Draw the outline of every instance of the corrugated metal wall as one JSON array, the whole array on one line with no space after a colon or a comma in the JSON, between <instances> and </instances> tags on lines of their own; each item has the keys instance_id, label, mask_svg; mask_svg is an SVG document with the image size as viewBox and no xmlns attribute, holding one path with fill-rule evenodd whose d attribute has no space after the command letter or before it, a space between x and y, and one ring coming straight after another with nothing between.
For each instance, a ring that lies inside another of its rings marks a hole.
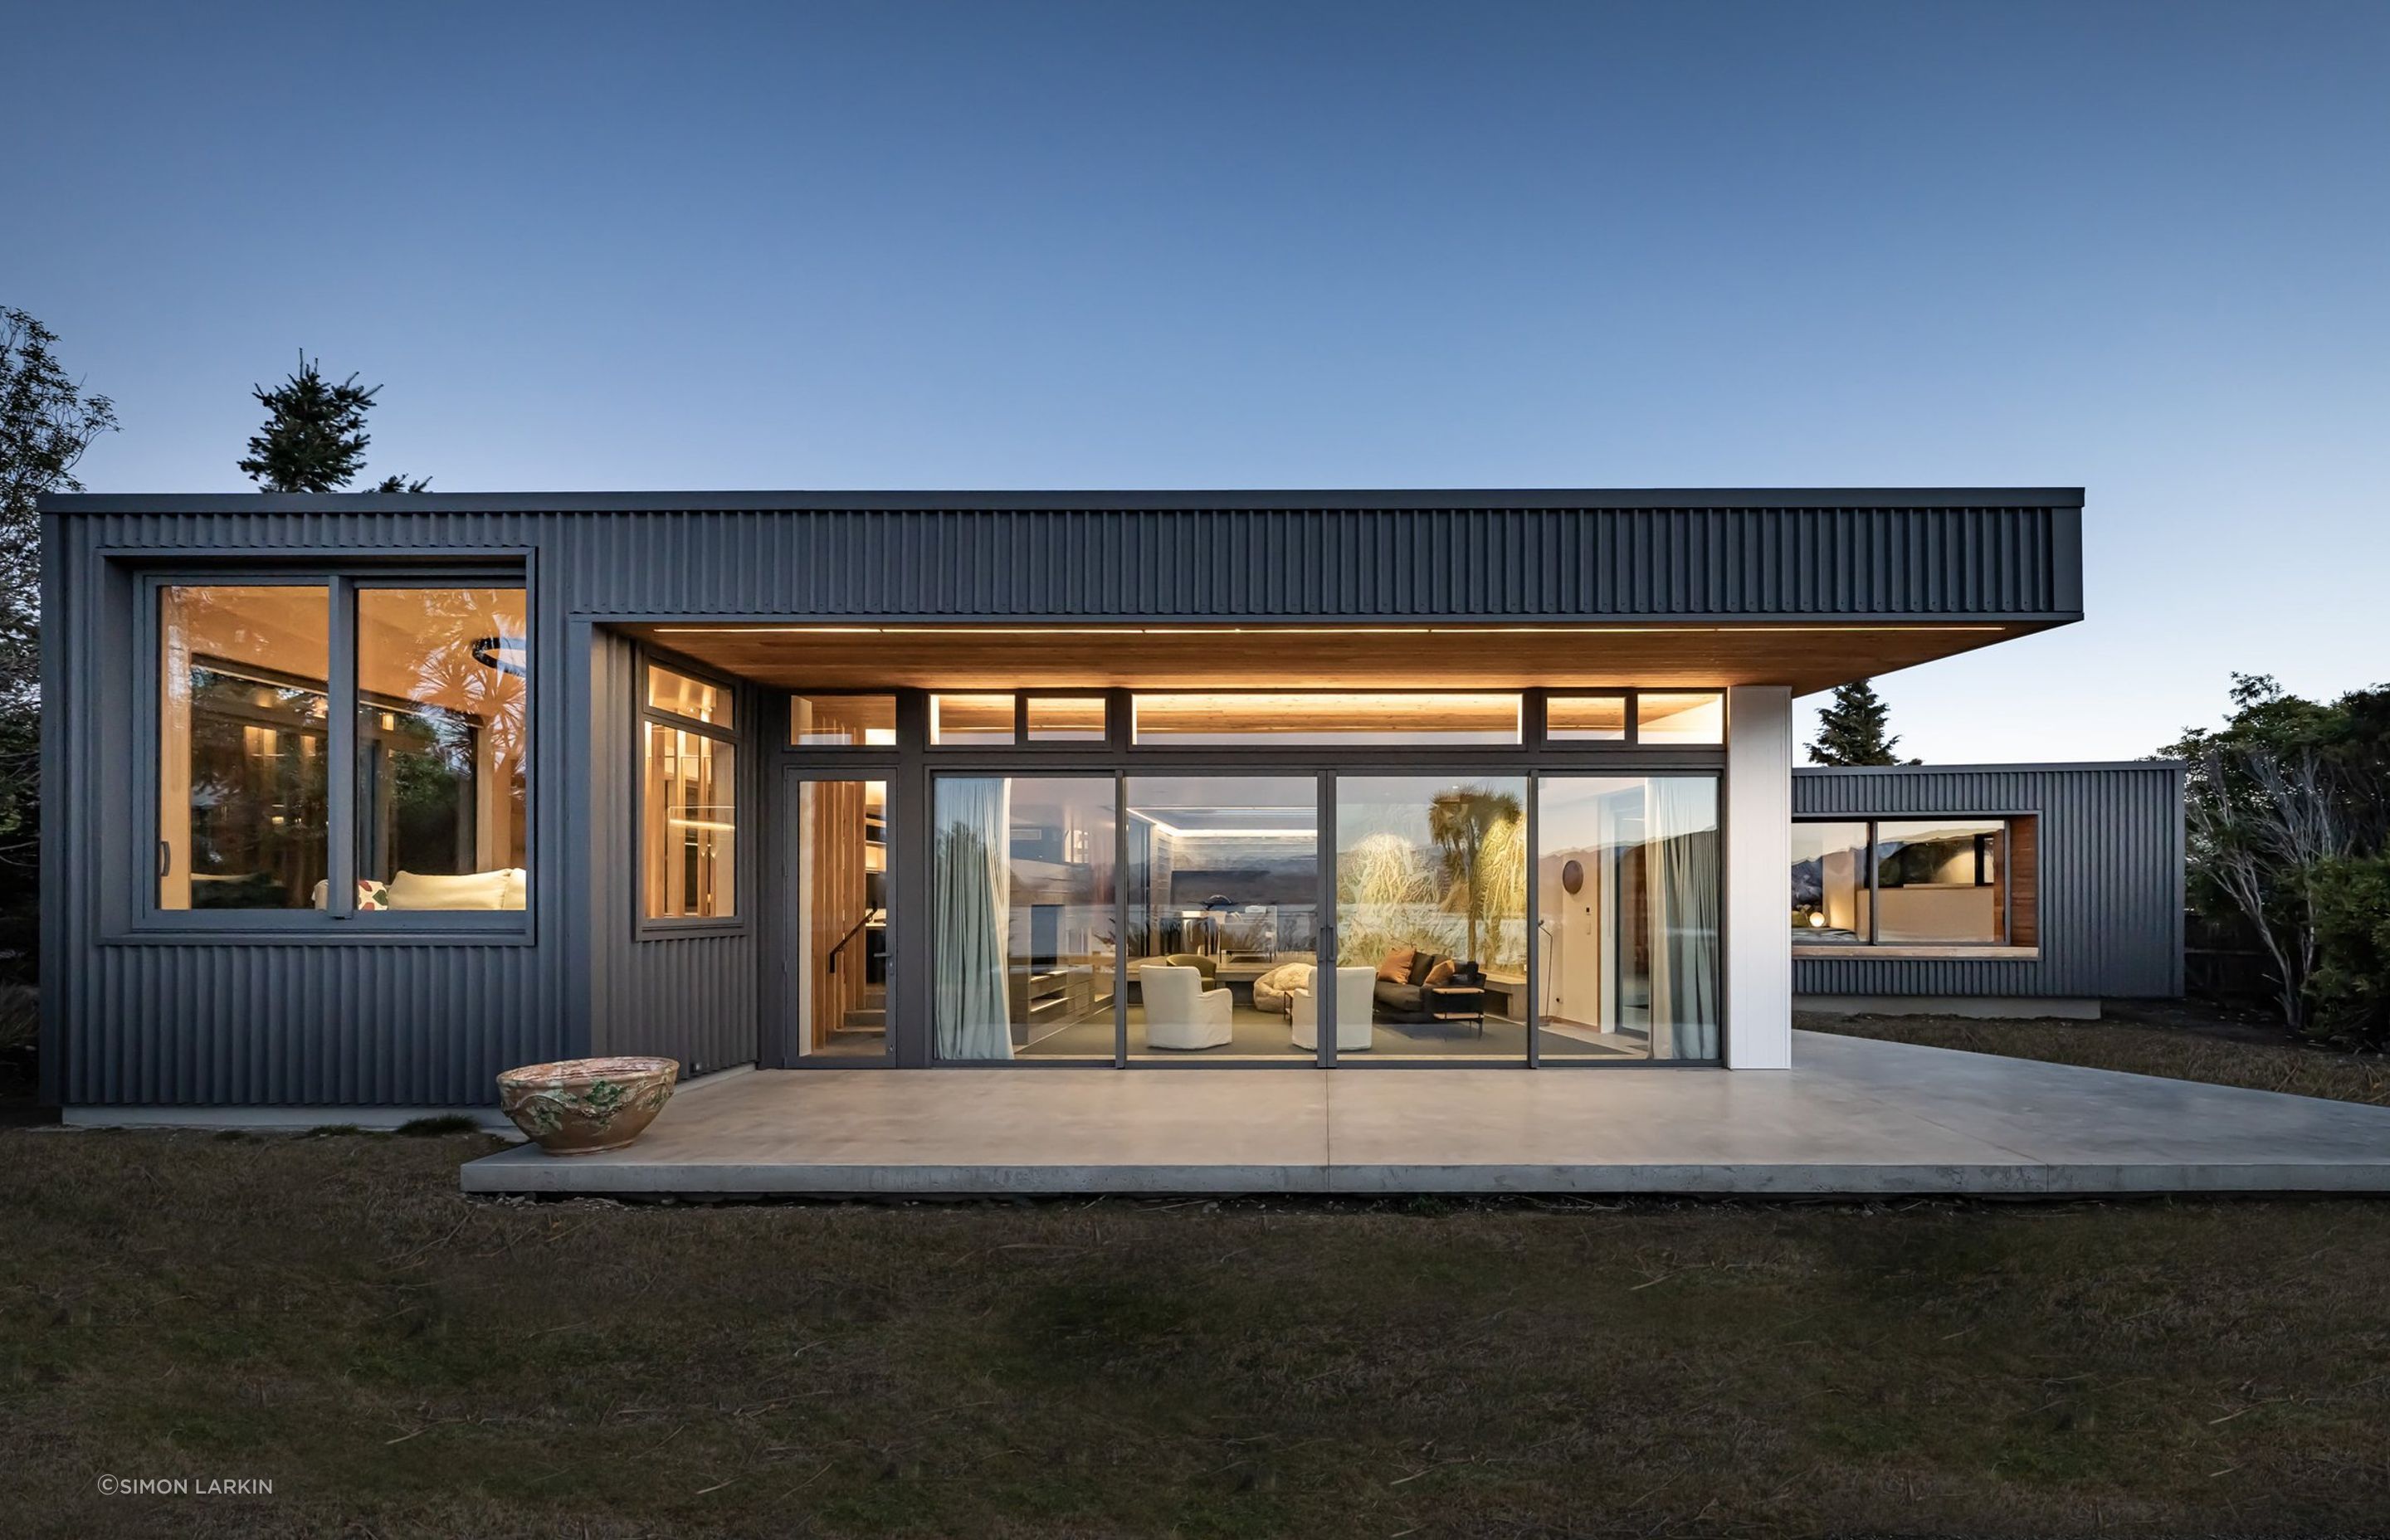
<instances>
[{"instance_id":1,"label":"corrugated metal wall","mask_svg":"<svg viewBox=\"0 0 2390 1540\"><path fill-rule=\"evenodd\" d=\"M767 854L765 739L751 736L742 778L753 832L743 851L746 923L730 934L642 936L633 888L630 649L602 631L603 620L768 616L1476 619L1982 617L2061 622L2079 614L2079 494L1956 495L1488 494L1460 507L1461 494L1140 494L1104 502L1094 494L775 494L741 500L655 496L77 497L45 502L45 1095L68 1103L440 1105L488 1101L494 1072L508 1064L599 1049L663 1051L707 1068L753 1058L758 1041L759 872ZM133 571L224 562L425 561L452 557L528 559L534 591L535 766L533 935L504 943L377 943L353 933L306 943L162 935L142 928L137 904L148 767L136 766L126 701L143 699L148 661L134 655Z\"/></svg>"},{"instance_id":2,"label":"corrugated metal wall","mask_svg":"<svg viewBox=\"0 0 2390 1540\"><path fill-rule=\"evenodd\" d=\"M1794 949L1797 994L2131 998L2179 995L2182 988L2183 919L2182 769L2178 764L2132 763L2078 765L1797 770L1792 782L1795 817L2037 814L2039 822L2040 956L2031 961L1805 957Z\"/></svg>"}]
</instances>

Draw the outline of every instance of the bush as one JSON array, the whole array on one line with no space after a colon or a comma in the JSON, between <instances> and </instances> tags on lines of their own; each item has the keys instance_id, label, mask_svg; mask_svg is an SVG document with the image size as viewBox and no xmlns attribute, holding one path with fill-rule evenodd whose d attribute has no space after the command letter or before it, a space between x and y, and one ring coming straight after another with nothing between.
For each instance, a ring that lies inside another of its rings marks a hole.
<instances>
[{"instance_id":1,"label":"bush","mask_svg":"<svg viewBox=\"0 0 2390 1540\"><path fill-rule=\"evenodd\" d=\"M2318 1023L2328 1033L2360 1046L2390 1048L2390 854L2363 857L2340 857L2319 864L2312 877L2319 963L2309 982Z\"/></svg>"}]
</instances>

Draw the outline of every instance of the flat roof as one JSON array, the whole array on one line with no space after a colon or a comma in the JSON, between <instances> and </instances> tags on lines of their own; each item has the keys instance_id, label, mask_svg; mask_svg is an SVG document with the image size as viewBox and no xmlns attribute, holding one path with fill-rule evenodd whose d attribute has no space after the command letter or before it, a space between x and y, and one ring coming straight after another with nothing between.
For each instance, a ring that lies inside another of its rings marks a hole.
<instances>
[{"instance_id":1,"label":"flat roof","mask_svg":"<svg viewBox=\"0 0 2390 1540\"><path fill-rule=\"evenodd\" d=\"M263 494L251 491L202 494L52 494L40 498L41 511L71 515L312 512L340 510L603 512L729 510L786 511L887 509L1019 511L1311 509L1871 508L2080 507L2086 499L2080 487L1878 488L1285 489L590 491Z\"/></svg>"}]
</instances>

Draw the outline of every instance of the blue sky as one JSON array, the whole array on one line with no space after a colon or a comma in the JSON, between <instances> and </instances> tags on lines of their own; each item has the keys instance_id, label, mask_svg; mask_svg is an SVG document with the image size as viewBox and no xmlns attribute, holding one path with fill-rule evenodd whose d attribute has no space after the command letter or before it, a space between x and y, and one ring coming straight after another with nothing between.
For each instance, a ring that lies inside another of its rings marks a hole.
<instances>
[{"instance_id":1,"label":"blue sky","mask_svg":"<svg viewBox=\"0 0 2390 1540\"><path fill-rule=\"evenodd\" d=\"M371 468L433 475L435 488L2084 484L2088 622L1882 680L1908 750L1941 762L2139 754L2218 714L2234 668L2323 695L2390 676L2390 6L2386 5L1105 5L29 6L10 12L0 294L60 331L69 366L117 401L125 428L85 464L95 490L227 491L258 412L248 392L309 352L382 386Z\"/></svg>"}]
</instances>

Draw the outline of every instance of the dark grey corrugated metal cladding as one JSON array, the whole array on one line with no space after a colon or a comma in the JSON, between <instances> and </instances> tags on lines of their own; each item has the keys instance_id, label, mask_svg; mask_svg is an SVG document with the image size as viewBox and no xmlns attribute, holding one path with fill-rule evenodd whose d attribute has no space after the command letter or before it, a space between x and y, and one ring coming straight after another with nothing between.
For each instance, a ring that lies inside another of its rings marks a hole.
<instances>
[{"instance_id":1,"label":"dark grey corrugated metal cladding","mask_svg":"<svg viewBox=\"0 0 2390 1540\"><path fill-rule=\"evenodd\" d=\"M1795 817L1885 817L2033 814L2038 815L2039 958L1994 960L1807 957L1795 948L1795 993L1811 995L2164 998L2182 994L2184 855L2182 813L2183 766L2154 761L2088 764L1797 770L1792 780Z\"/></svg>"},{"instance_id":2,"label":"dark grey corrugated metal cladding","mask_svg":"<svg viewBox=\"0 0 2390 1540\"><path fill-rule=\"evenodd\" d=\"M100 524L96 537L115 548L280 552L535 547L554 564L575 613L623 617L797 615L904 618L1343 617L1410 618L1969 615L2026 620L2079 618L2079 491L1964 493L922 494L907 504L887 494L578 496L79 497L54 502Z\"/></svg>"},{"instance_id":3,"label":"dark grey corrugated metal cladding","mask_svg":"<svg viewBox=\"0 0 2390 1540\"><path fill-rule=\"evenodd\" d=\"M1302 620L1970 618L2057 624L2081 616L2079 489L1970 491L868 493L77 496L45 499L45 1096L70 1103L451 1105L486 1102L505 1065L603 1048L658 1048L706 1067L756 1058L765 957L763 892L772 714L752 691L743 735L742 918L704 934L643 931L636 916L635 653L603 622L721 618ZM152 770L136 763L151 663L137 654L140 573L477 560L525 561L533 593L534 794L531 930L511 938L392 940L357 925L302 941L162 931L142 916Z\"/></svg>"}]
</instances>

